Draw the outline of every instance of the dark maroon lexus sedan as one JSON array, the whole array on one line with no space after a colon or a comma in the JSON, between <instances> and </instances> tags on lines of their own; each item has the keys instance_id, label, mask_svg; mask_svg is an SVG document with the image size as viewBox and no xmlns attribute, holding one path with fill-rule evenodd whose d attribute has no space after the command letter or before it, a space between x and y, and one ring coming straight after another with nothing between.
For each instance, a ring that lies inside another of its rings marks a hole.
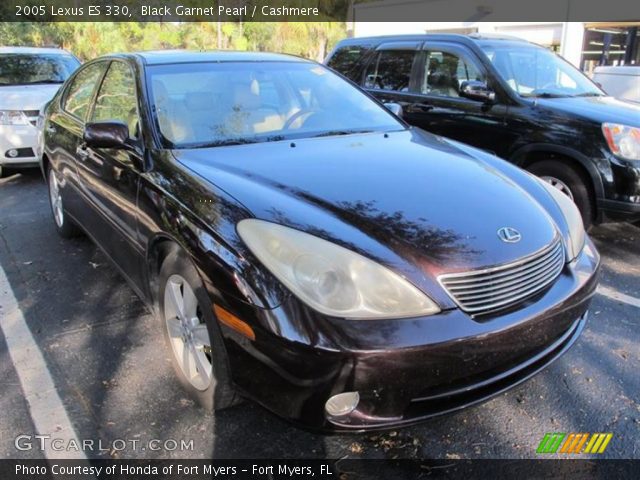
<instances>
[{"instance_id":1,"label":"dark maroon lexus sedan","mask_svg":"<svg viewBox=\"0 0 640 480\"><path fill-rule=\"evenodd\" d=\"M580 336L597 282L599 255L584 230L579 212L571 201L554 188L506 162L475 149L408 126L370 96L321 65L292 57L272 54L163 52L105 56L85 64L71 77L47 107L44 119L42 167L47 179L55 226L63 237L83 231L99 245L145 301L154 308L179 380L207 409L221 409L246 396L284 418L321 430L365 430L408 424L480 402L527 379L564 353Z\"/></svg>"}]
</instances>

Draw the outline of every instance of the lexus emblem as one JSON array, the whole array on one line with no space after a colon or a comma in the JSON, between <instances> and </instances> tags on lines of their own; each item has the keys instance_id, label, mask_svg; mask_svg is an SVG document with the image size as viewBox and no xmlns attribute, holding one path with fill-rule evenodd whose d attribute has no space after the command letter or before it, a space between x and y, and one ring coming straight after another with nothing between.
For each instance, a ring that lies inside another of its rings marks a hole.
<instances>
[{"instance_id":1,"label":"lexus emblem","mask_svg":"<svg viewBox=\"0 0 640 480\"><path fill-rule=\"evenodd\" d=\"M520 241L522 237L519 231L513 228L509 227L503 227L498 230L497 233L499 237L503 242L510 243L516 243Z\"/></svg>"}]
</instances>

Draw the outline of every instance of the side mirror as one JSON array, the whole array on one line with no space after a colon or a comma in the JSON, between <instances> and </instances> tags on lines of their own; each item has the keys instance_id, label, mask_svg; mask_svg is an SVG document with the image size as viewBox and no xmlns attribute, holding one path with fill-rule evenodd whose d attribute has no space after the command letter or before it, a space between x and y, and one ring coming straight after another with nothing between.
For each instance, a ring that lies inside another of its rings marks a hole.
<instances>
[{"instance_id":1,"label":"side mirror","mask_svg":"<svg viewBox=\"0 0 640 480\"><path fill-rule=\"evenodd\" d=\"M102 122L87 123L84 130L83 139L88 147L97 148L110 148L119 149L128 148L129 128L125 123L116 121L106 121Z\"/></svg>"},{"instance_id":2,"label":"side mirror","mask_svg":"<svg viewBox=\"0 0 640 480\"><path fill-rule=\"evenodd\" d=\"M460 91L459 92L460 96L473 100L482 101L482 102L491 103L495 101L495 92L489 88L485 82L474 80L470 80L468 81L463 81L460 87Z\"/></svg>"},{"instance_id":3,"label":"side mirror","mask_svg":"<svg viewBox=\"0 0 640 480\"><path fill-rule=\"evenodd\" d=\"M401 105L397 103L391 102L387 103L384 103L384 105L390 112L399 117L403 117L403 109Z\"/></svg>"}]
</instances>

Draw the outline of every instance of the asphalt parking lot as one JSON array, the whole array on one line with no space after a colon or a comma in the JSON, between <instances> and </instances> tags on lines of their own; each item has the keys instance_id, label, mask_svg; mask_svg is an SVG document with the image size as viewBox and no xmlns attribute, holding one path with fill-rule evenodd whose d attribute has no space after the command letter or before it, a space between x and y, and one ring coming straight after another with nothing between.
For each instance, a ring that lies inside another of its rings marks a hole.
<instances>
[{"instance_id":1,"label":"asphalt parking lot","mask_svg":"<svg viewBox=\"0 0 640 480\"><path fill-rule=\"evenodd\" d=\"M591 233L603 257L602 289L592 303L590 320L580 340L564 357L530 381L480 406L413 427L379 434L321 436L295 428L250 402L210 416L187 399L174 377L159 326L130 288L88 238L64 240L57 236L50 213L45 185L36 169L0 179L0 265L48 370L77 438L101 441L102 449L86 454L91 457L150 458L393 458L416 457L430 459L481 458L536 458L535 450L546 432L613 432L613 438L602 458L639 458L640 400L640 228L627 224L613 224L596 227ZM13 444L17 435L38 433L4 336L0 333L0 458L41 458L43 453L35 449L20 451ZM174 439L178 446L154 443L158 450L143 447L156 439ZM0 290L0 315L7 315L3 301L9 292ZM128 440L126 449L110 448L116 439ZM178 447L184 439L185 449Z\"/></svg>"}]
</instances>

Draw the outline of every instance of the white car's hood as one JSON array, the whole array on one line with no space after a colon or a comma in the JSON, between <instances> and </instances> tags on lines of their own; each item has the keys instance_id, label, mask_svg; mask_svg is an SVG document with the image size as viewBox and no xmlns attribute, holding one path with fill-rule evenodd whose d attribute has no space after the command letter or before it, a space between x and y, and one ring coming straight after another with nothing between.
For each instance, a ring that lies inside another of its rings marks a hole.
<instances>
[{"instance_id":1,"label":"white car's hood","mask_svg":"<svg viewBox=\"0 0 640 480\"><path fill-rule=\"evenodd\" d=\"M9 86L0 86L0 110L38 110L52 98L60 88L61 84L43 84L39 85Z\"/></svg>"}]
</instances>

